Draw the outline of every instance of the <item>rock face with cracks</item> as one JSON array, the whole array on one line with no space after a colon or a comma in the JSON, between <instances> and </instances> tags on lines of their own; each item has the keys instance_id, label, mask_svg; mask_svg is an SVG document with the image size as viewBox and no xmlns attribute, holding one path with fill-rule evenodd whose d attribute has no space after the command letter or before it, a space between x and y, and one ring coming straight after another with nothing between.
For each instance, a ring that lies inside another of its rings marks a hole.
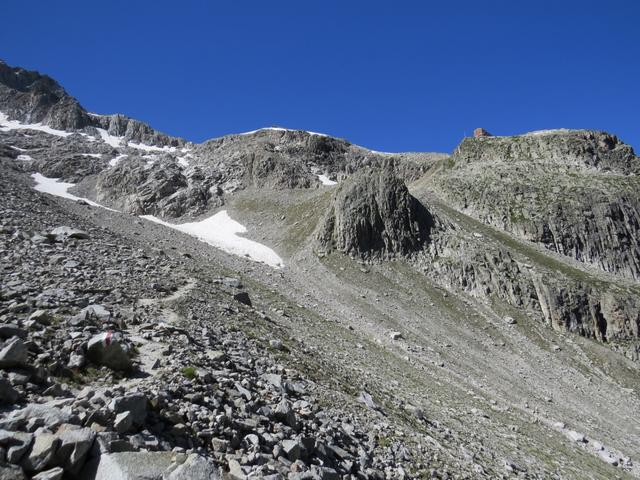
<instances>
[{"instance_id":1,"label":"rock face with cracks","mask_svg":"<svg viewBox=\"0 0 640 480\"><path fill-rule=\"evenodd\" d=\"M333 197L332 204L326 217L316 235L319 250L327 252L334 250L364 258L383 257L391 257L397 255L407 255L420 249L428 238L433 219L427 210L410 194L404 182L397 177L391 165L386 165L381 169L369 169L356 173L342 183Z\"/></svg>"}]
</instances>

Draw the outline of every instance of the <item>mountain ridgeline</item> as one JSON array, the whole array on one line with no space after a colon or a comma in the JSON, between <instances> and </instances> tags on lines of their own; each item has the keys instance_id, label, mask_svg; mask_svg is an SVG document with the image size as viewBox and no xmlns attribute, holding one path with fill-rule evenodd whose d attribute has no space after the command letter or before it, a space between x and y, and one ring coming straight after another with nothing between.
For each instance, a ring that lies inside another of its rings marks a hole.
<instances>
[{"instance_id":1,"label":"mountain ridgeline","mask_svg":"<svg viewBox=\"0 0 640 480\"><path fill-rule=\"evenodd\" d=\"M380 153L325 134L274 127L194 143L164 134L128 116L89 113L51 77L0 62L0 183L6 203L0 206L0 231L3 277L0 284L0 423L0 478L92 478L143 478L182 480L190 478L352 479L373 478L580 478L587 465L594 478L640 477L638 436L626 419L637 410L640 366L640 160L631 147L610 133L588 130L548 130L513 136L493 136L481 129L449 154L428 152ZM283 263L259 264L251 253L269 251ZM514 453L512 438L523 439Z\"/></svg>"}]
</instances>

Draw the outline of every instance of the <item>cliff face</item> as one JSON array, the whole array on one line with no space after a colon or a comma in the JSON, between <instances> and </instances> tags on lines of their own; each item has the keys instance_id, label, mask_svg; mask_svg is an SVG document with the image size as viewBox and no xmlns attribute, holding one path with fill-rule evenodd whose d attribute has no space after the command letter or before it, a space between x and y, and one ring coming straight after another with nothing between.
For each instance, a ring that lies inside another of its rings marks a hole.
<instances>
[{"instance_id":1,"label":"cliff face","mask_svg":"<svg viewBox=\"0 0 640 480\"><path fill-rule=\"evenodd\" d=\"M604 271L630 278L640 278L640 246L638 242L640 230L639 160L631 148L613 136L601 132L583 131L552 131L515 137L482 137L465 139L452 155L450 162L433 175L434 187L439 194L458 209L482 221L581 262L593 265Z\"/></svg>"},{"instance_id":2,"label":"cliff face","mask_svg":"<svg viewBox=\"0 0 640 480\"><path fill-rule=\"evenodd\" d=\"M635 360L640 358L640 287L636 285L623 285L594 276L556 260L545 258L525 246L510 248L493 238L471 236L454 223L448 223L446 227L434 230L429 248L414 263L428 276L447 288L463 291L475 297L492 301L503 302L521 312L526 312L557 331L573 333L609 344ZM440 218L447 218L447 214L437 209L435 213Z\"/></svg>"},{"instance_id":3,"label":"cliff face","mask_svg":"<svg viewBox=\"0 0 640 480\"><path fill-rule=\"evenodd\" d=\"M396 255L407 255L420 249L428 238L433 222L431 215L415 198L411 196L403 182L396 176L392 165L386 165L381 169L366 169L353 175L343 182L334 194L332 204L316 235L317 242L320 250L327 251L335 250L367 259L377 257L392 257Z\"/></svg>"}]
</instances>

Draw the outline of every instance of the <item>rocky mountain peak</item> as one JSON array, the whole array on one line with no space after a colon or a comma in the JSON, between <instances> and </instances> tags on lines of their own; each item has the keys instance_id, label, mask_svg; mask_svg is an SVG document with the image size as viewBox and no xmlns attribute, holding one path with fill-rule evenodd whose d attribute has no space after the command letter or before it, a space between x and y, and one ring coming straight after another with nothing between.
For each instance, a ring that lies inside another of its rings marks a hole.
<instances>
[{"instance_id":1,"label":"rocky mountain peak","mask_svg":"<svg viewBox=\"0 0 640 480\"><path fill-rule=\"evenodd\" d=\"M640 173L640 161L631 147L619 140L616 136L605 132L590 130L573 130L559 129L533 132L516 136L496 136L478 135L464 139L454 153L454 160L462 162L490 162L529 161L537 163L555 163L579 169L587 168L626 175Z\"/></svg>"},{"instance_id":2,"label":"rocky mountain peak","mask_svg":"<svg viewBox=\"0 0 640 480\"><path fill-rule=\"evenodd\" d=\"M0 66L0 103L3 113L7 114L9 118L26 123L42 123L61 130L74 130L84 128L92 123L90 117L78 102L72 97L53 79L36 71L30 71L20 68L11 67L3 62Z\"/></svg>"}]
</instances>

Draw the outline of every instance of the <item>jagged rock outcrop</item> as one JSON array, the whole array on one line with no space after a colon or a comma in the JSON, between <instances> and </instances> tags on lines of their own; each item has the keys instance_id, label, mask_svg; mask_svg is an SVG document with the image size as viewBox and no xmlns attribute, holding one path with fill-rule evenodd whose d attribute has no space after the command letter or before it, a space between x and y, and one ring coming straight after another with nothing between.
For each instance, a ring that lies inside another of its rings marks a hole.
<instances>
[{"instance_id":1,"label":"jagged rock outcrop","mask_svg":"<svg viewBox=\"0 0 640 480\"><path fill-rule=\"evenodd\" d=\"M462 211L492 225L579 261L592 264L605 271L632 278L640 278L640 188L640 162L631 148L613 136L602 132L561 130L535 133L516 137L482 137L465 139L448 162L433 175L433 184L441 196Z\"/></svg>"},{"instance_id":2,"label":"jagged rock outcrop","mask_svg":"<svg viewBox=\"0 0 640 480\"><path fill-rule=\"evenodd\" d=\"M105 170L98 176L95 189L98 201L111 205L118 209L135 215L150 214L165 217L177 217L187 214L197 215L207 208L221 205L223 201L220 190L207 179L200 177L197 171L185 172L181 166L170 160L163 163L161 168L155 168L142 158L131 158L121 162L112 168Z\"/></svg>"},{"instance_id":3,"label":"jagged rock outcrop","mask_svg":"<svg viewBox=\"0 0 640 480\"><path fill-rule=\"evenodd\" d=\"M390 257L397 255L407 255L420 249L427 239L434 221L427 209L411 196L405 184L396 176L392 164L387 164L383 169L366 169L354 174L343 182L334 195L332 205L316 234L318 249L327 252L334 250L363 258Z\"/></svg>"}]
</instances>

